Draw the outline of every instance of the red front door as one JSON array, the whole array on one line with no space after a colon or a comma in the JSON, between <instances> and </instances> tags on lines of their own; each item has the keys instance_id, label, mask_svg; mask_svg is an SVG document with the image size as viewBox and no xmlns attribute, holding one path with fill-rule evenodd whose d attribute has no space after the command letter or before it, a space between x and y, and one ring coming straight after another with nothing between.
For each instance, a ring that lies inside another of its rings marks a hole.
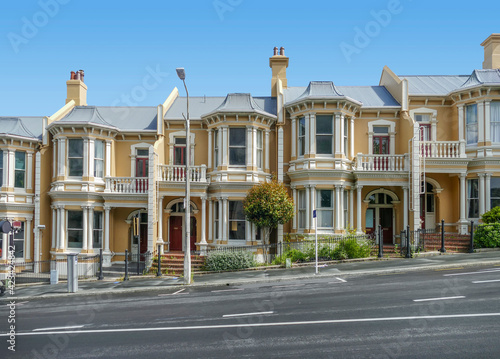
<instances>
[{"instance_id":1,"label":"red front door","mask_svg":"<svg viewBox=\"0 0 500 359\"><path fill-rule=\"evenodd\" d=\"M147 247L148 242L148 238L147 223L141 223L140 226L140 253L146 253L148 250L148 245Z\"/></svg>"},{"instance_id":2,"label":"red front door","mask_svg":"<svg viewBox=\"0 0 500 359\"><path fill-rule=\"evenodd\" d=\"M171 216L170 219L170 236L169 234L170 242L170 251L182 251L182 225L183 217L181 216Z\"/></svg>"}]
</instances>

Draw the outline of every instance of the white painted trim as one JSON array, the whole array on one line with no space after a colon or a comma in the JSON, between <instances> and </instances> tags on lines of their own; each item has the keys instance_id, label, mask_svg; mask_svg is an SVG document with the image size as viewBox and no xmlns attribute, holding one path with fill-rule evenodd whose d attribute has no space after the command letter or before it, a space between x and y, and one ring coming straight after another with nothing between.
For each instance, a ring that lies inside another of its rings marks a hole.
<instances>
[{"instance_id":1,"label":"white painted trim","mask_svg":"<svg viewBox=\"0 0 500 359\"><path fill-rule=\"evenodd\" d=\"M136 150L141 149L148 150L149 152L149 148L153 146L152 145L148 143L138 143L130 146L131 150L131 156L130 154L131 160L131 177L135 177L136 175L136 170L135 161L137 156L136 154Z\"/></svg>"},{"instance_id":2,"label":"white painted trim","mask_svg":"<svg viewBox=\"0 0 500 359\"><path fill-rule=\"evenodd\" d=\"M390 153L388 154L395 154L395 136L396 134L395 129L396 123L392 121L384 120L374 120L376 121L372 121L368 122L369 148L369 154L373 154L373 137L374 133L373 128L375 126L384 126L389 127L389 129L388 133L390 137Z\"/></svg>"},{"instance_id":3,"label":"white painted trim","mask_svg":"<svg viewBox=\"0 0 500 359\"><path fill-rule=\"evenodd\" d=\"M184 130L182 131L178 131L170 133L169 134L169 164L172 165L174 164L174 154L175 138L186 138L186 131ZM190 131L190 154L191 160L190 164L192 165L194 162L194 157L195 137L195 133L194 133Z\"/></svg>"}]
</instances>

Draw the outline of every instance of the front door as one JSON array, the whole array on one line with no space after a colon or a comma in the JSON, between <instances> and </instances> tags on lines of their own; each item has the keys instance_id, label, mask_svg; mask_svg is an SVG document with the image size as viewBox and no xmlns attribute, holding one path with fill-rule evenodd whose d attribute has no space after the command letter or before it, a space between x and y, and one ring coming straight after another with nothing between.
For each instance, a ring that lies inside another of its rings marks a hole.
<instances>
[{"instance_id":1,"label":"front door","mask_svg":"<svg viewBox=\"0 0 500 359\"><path fill-rule=\"evenodd\" d=\"M170 231L169 235L170 245L170 251L182 251L182 243L183 233L182 229L183 217L181 216L171 216L170 219Z\"/></svg>"},{"instance_id":2,"label":"front door","mask_svg":"<svg viewBox=\"0 0 500 359\"><path fill-rule=\"evenodd\" d=\"M386 244L393 244L393 209L391 208L379 208L379 217L380 223L383 233L383 243Z\"/></svg>"}]
</instances>

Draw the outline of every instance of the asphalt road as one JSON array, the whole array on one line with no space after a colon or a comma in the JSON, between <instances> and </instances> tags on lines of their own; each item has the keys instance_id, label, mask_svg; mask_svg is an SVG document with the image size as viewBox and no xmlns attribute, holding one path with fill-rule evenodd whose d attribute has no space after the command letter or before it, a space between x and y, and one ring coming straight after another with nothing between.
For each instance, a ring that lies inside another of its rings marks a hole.
<instances>
[{"instance_id":1,"label":"asphalt road","mask_svg":"<svg viewBox=\"0 0 500 359\"><path fill-rule=\"evenodd\" d=\"M16 303L15 312L16 327L15 352L8 350L8 318L11 312L9 306L2 303L0 310L0 358L178 358L500 358L500 265L396 274L319 278L313 280L220 287L192 287L183 289L173 288L141 294L109 294L33 300Z\"/></svg>"}]
</instances>

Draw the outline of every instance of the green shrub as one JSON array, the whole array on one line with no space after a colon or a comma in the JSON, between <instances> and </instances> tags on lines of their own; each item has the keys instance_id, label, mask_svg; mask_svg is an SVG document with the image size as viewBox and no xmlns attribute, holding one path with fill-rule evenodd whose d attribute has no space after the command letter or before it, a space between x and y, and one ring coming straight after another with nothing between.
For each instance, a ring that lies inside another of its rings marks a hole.
<instances>
[{"instance_id":1,"label":"green shrub","mask_svg":"<svg viewBox=\"0 0 500 359\"><path fill-rule=\"evenodd\" d=\"M482 224L478 226L475 232L474 237L474 243L475 247L480 248L493 248L500 247L500 223L492 223L490 224Z\"/></svg>"},{"instance_id":2,"label":"green shrub","mask_svg":"<svg viewBox=\"0 0 500 359\"><path fill-rule=\"evenodd\" d=\"M482 219L483 223L488 224L496 223L500 223L500 206L497 206L486 212L482 215Z\"/></svg>"},{"instance_id":3,"label":"green shrub","mask_svg":"<svg viewBox=\"0 0 500 359\"><path fill-rule=\"evenodd\" d=\"M223 252L213 251L208 254L206 260L205 265L205 269L209 271L215 271L236 270L249 268L255 266L253 255L251 252L244 251L228 252Z\"/></svg>"}]
</instances>

